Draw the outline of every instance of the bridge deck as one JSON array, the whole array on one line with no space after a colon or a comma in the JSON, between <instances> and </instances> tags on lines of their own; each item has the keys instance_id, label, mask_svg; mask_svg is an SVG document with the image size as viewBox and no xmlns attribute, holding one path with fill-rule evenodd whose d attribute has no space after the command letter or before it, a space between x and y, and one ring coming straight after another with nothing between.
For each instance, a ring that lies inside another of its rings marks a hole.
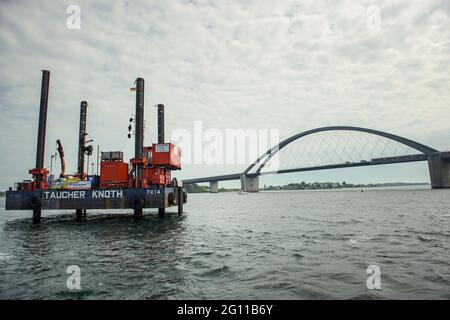
<instances>
[{"instance_id":1,"label":"bridge deck","mask_svg":"<svg viewBox=\"0 0 450 320\"><path fill-rule=\"evenodd\" d=\"M360 167L365 166L389 164L422 161L427 161L428 157L424 154L414 154L412 155L407 155L391 157L374 158L369 161L353 162L349 162L337 164L309 167L290 169L284 169L276 171L262 172L258 174L247 174L247 176L253 176L275 174L299 172L319 170L334 169L352 167ZM212 176L200 178L190 179L183 180L183 184L188 185L188 184L199 183L222 181L240 180L241 173L235 173L226 175ZM441 153L443 157L450 157L450 151Z\"/></svg>"}]
</instances>

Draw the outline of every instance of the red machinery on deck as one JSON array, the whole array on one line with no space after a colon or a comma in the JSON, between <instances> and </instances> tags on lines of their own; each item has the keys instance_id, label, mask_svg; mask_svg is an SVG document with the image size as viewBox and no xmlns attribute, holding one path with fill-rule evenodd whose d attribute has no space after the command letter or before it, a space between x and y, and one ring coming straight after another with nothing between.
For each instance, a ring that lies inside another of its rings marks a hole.
<instances>
[{"instance_id":1,"label":"red machinery on deck","mask_svg":"<svg viewBox=\"0 0 450 320\"><path fill-rule=\"evenodd\" d=\"M156 187L175 186L176 182L172 181L171 176L171 170L181 170L181 152L177 147L170 143L154 144L150 147L144 147L144 154L141 171L142 171L141 186L143 188ZM133 187L137 182L134 176L135 167L130 168L129 164L123 161L123 153L119 151L114 151L110 152L102 152L101 159L100 184L100 188Z\"/></svg>"},{"instance_id":2,"label":"red machinery on deck","mask_svg":"<svg viewBox=\"0 0 450 320\"><path fill-rule=\"evenodd\" d=\"M143 184L148 187L160 185L165 185L169 186L172 185L171 174L171 170L181 170L181 151L171 143L164 144L154 144L150 147L144 147L144 154L146 154L147 160L146 164L142 167L142 174Z\"/></svg>"}]
</instances>

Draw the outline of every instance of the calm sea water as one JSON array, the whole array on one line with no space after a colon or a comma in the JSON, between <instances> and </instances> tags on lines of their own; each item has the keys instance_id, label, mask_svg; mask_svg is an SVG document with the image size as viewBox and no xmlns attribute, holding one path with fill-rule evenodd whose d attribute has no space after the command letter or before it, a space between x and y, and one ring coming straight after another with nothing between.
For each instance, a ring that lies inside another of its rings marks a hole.
<instances>
[{"instance_id":1,"label":"calm sea water","mask_svg":"<svg viewBox=\"0 0 450 320\"><path fill-rule=\"evenodd\" d=\"M450 190L400 189L386 189L323 191L263 192L257 194L241 195L234 193L204 194L189 194L185 215L180 219L175 213L162 221L154 211L149 211L142 221L134 221L130 212L90 212L86 223L75 223L71 212L45 212L43 225L31 226L31 212L0 211L0 299L41 299L178 299L182 298L205 299L388 299L450 299ZM81 270L81 290L72 291L66 288L67 268L71 265L78 265ZM368 265L378 265L381 271L381 290L368 290L366 285ZM4 209L4 198L0 198L0 206Z\"/></svg>"}]
</instances>

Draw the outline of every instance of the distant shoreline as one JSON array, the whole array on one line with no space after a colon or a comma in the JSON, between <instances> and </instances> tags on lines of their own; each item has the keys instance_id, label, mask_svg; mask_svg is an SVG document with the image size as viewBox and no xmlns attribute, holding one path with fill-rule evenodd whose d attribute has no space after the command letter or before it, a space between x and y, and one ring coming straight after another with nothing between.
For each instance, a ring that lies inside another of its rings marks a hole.
<instances>
[{"instance_id":1,"label":"distant shoreline","mask_svg":"<svg viewBox=\"0 0 450 320\"><path fill-rule=\"evenodd\" d=\"M366 188L389 187L416 186L427 185L431 184L423 182L411 183L400 182L388 183L378 183L360 184L356 184L346 183L345 181L341 183L335 182L318 182L308 183L304 182L298 183L291 183L286 185L280 186L268 186L264 185L264 187L259 189L261 191L281 191L304 190L335 190L357 188ZM193 184L186 187L188 193L209 193L209 186L201 186L197 184ZM238 188L220 188L218 192L237 192L241 190Z\"/></svg>"}]
</instances>

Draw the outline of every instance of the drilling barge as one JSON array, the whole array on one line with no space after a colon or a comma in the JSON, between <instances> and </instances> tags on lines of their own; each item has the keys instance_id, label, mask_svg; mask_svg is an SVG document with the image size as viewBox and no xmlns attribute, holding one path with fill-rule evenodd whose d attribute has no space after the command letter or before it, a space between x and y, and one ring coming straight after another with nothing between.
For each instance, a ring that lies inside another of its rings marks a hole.
<instances>
[{"instance_id":1,"label":"drilling barge","mask_svg":"<svg viewBox=\"0 0 450 320\"><path fill-rule=\"evenodd\" d=\"M82 100L80 107L80 118L77 172L71 176L66 176L64 170L65 165L63 148L61 142L57 140L58 150L61 160L61 170L60 181L72 180L72 183L56 183L49 177L49 172L44 166L44 155L50 74L49 70L42 70L42 79L35 169L28 170L33 179L18 182L6 192L5 210L33 210L33 224L40 224L42 210L61 210L74 209L76 220L81 221L86 219L86 209L133 209L135 219L142 218L143 208L158 208L158 213L162 218L165 214L165 209L172 206L178 206L178 215L183 213L183 205L187 200L186 192L176 179L171 179L171 170L181 170L181 151L171 143L165 143L164 136L164 104L157 105L158 111L158 142L148 146L144 146L144 79L136 78L134 90L136 95L135 115L130 120L129 131L131 131L131 123L135 122L135 154L129 164L123 161L123 151L101 152L100 174L95 176L88 176L85 171L85 156L92 154L92 145L86 146L86 126L88 103Z\"/></svg>"}]
</instances>

